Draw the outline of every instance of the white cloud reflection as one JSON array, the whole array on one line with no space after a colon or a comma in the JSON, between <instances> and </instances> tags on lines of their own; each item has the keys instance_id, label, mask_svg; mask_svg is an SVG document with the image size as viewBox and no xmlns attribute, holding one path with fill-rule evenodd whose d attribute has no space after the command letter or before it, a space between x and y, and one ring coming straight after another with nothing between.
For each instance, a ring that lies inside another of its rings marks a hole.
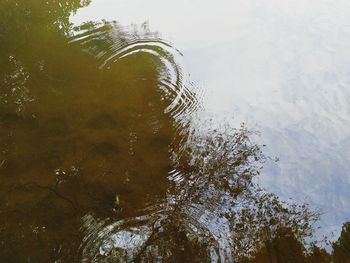
<instances>
[{"instance_id":1,"label":"white cloud reflection","mask_svg":"<svg viewBox=\"0 0 350 263\"><path fill-rule=\"evenodd\" d=\"M322 218L323 231L328 234L332 230L338 232L342 223L350 218L350 50L350 2L343 0L265 0L221 0L217 1L201 0L180 0L176 1L164 0L96 0L88 7L80 10L71 20L77 24L89 20L116 20L125 26L131 23L142 24L145 20L149 22L151 29L161 32L164 38L171 40L184 53L186 62L193 79L203 87L206 110L222 114L226 112L235 114L237 122L244 121L262 132L261 138L267 145L267 154L280 157L280 163L266 166L265 172L259 180L261 184L284 198L306 199L313 205L319 207L325 213Z\"/></svg>"}]
</instances>

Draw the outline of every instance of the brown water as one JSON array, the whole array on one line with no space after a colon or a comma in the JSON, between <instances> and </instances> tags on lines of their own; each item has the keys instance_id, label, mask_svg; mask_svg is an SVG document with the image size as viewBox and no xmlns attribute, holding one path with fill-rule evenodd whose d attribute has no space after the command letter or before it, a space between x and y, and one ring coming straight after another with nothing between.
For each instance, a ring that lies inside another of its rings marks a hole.
<instances>
[{"instance_id":1,"label":"brown water","mask_svg":"<svg viewBox=\"0 0 350 263\"><path fill-rule=\"evenodd\" d=\"M299 257L305 262L303 239L312 236L313 222L317 221L317 213L310 211L307 205L281 202L278 197L263 190L253 181L268 158L263 155L262 147L250 139L255 133L244 126L233 128L214 126L213 117L201 115L201 91L183 77L181 62L181 53L170 44L148 29L147 24L136 27L123 27L116 22L88 23L73 29L69 22L69 15L89 1L57 0L48 2L35 0L22 1L0 0L0 150L0 262L235 262L293 262L286 259ZM325 257L330 255L314 248ZM310 258L317 256L309 251Z\"/></svg>"}]
</instances>

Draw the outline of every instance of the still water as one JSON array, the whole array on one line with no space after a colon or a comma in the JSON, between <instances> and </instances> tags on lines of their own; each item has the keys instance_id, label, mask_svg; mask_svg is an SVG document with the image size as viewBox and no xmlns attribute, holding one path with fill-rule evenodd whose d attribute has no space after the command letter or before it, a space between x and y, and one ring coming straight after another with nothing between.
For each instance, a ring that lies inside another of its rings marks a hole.
<instances>
[{"instance_id":1,"label":"still water","mask_svg":"<svg viewBox=\"0 0 350 263\"><path fill-rule=\"evenodd\" d=\"M336 243L344 223L349 220L349 123L350 117L347 67L350 60L346 45L350 40L347 29L350 23L346 13L350 8L346 2L312 1L308 4L272 1L268 6L252 1L225 1L221 3L169 1L56 0L52 1L32 0L24 1L0 0L0 262L332 262L345 262L349 257L349 224L344 224L341 237Z\"/></svg>"}]
</instances>

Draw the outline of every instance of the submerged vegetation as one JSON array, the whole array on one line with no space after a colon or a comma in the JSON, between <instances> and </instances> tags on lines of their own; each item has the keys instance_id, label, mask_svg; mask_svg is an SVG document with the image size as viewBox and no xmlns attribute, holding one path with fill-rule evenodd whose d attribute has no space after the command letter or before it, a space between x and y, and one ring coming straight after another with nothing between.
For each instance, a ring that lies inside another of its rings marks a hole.
<instances>
[{"instance_id":1,"label":"submerged vegetation","mask_svg":"<svg viewBox=\"0 0 350 263\"><path fill-rule=\"evenodd\" d=\"M331 256L324 250L314 245L307 249L305 239L312 236L318 213L311 211L307 205L283 202L275 195L260 188L254 179L258 176L266 159L261 146L252 140L253 132L244 125L238 128L216 127L213 118L201 115L200 94L192 84L184 79L176 57L182 55L168 43L149 30L146 24L138 28L124 28L115 22L87 23L74 30L69 21L69 15L90 2L77 0L25 1L0 0L0 40L2 47L0 51L0 224L0 262L246 262L349 262L349 224L345 224L340 239L333 244L334 252Z\"/></svg>"}]
</instances>

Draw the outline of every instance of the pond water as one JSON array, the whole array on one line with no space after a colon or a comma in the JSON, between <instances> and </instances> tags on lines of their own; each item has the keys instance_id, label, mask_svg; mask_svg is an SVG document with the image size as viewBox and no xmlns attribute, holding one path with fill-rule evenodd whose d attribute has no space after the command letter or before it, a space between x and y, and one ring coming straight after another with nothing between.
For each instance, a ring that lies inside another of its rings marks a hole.
<instances>
[{"instance_id":1,"label":"pond water","mask_svg":"<svg viewBox=\"0 0 350 263\"><path fill-rule=\"evenodd\" d=\"M349 239L338 239L343 226L342 237L350 234L350 226L344 223L350 220L350 103L349 78L350 6L346 1L268 1L186 1L56 0L52 1L32 0L24 1L0 0L0 262L331 262L339 262L350 257Z\"/></svg>"}]
</instances>

